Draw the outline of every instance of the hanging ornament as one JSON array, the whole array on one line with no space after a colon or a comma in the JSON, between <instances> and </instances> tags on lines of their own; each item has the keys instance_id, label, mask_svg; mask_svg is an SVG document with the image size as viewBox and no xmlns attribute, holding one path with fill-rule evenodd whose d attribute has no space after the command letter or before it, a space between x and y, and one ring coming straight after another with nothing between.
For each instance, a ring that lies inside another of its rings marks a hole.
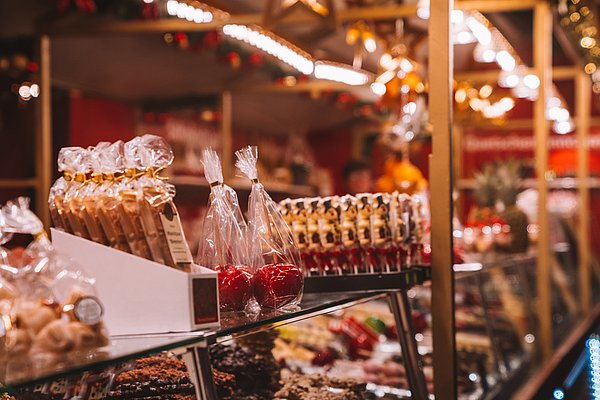
<instances>
[{"instance_id":1,"label":"hanging ornament","mask_svg":"<svg viewBox=\"0 0 600 400\"><path fill-rule=\"evenodd\" d=\"M210 31L205 34L203 38L203 42L205 46L209 49L215 49L219 44L222 40L222 38L218 31L214 30L215 31Z\"/></svg>"},{"instance_id":2,"label":"hanging ornament","mask_svg":"<svg viewBox=\"0 0 600 400\"><path fill-rule=\"evenodd\" d=\"M346 43L351 46L354 46L354 52L353 67L356 69L361 69L363 60L365 52L373 53L377 48L377 43L375 35L370 26L363 21L357 21L348 28L346 35Z\"/></svg>"},{"instance_id":3,"label":"hanging ornament","mask_svg":"<svg viewBox=\"0 0 600 400\"><path fill-rule=\"evenodd\" d=\"M313 21L304 25L310 28L307 33L300 36L299 40L306 42L313 41L328 35L336 29L334 0L269 0L265 9L263 20L264 27L272 29L286 22L286 19L293 17L295 15L309 15Z\"/></svg>"},{"instance_id":4,"label":"hanging ornament","mask_svg":"<svg viewBox=\"0 0 600 400\"><path fill-rule=\"evenodd\" d=\"M262 54L256 52L251 54L250 54L248 58L248 64L253 67L256 67L261 65L263 60Z\"/></svg>"},{"instance_id":5,"label":"hanging ornament","mask_svg":"<svg viewBox=\"0 0 600 400\"><path fill-rule=\"evenodd\" d=\"M227 53L226 57L232 68L235 70L239 69L241 65L241 59L239 54L235 52L231 52Z\"/></svg>"},{"instance_id":6,"label":"hanging ornament","mask_svg":"<svg viewBox=\"0 0 600 400\"><path fill-rule=\"evenodd\" d=\"M160 14L158 6L154 1L149 2L145 1L143 1L141 5L141 14L142 18L147 19L158 19L160 16Z\"/></svg>"}]
</instances>

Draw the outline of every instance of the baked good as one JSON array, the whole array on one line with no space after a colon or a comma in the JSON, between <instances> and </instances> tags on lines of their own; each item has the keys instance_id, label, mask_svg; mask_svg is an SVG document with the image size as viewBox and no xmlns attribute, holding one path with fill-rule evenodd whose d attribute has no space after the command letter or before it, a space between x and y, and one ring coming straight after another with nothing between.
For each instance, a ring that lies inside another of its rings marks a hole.
<instances>
[{"instance_id":1,"label":"baked good","mask_svg":"<svg viewBox=\"0 0 600 400\"><path fill-rule=\"evenodd\" d=\"M169 399L195 399L195 389L189 377L185 363L176 357L169 357L165 355L157 355L136 360L134 368L121 373L116 377L114 386L107 397L109 399L148 399L159 398L164 400Z\"/></svg>"}]
</instances>

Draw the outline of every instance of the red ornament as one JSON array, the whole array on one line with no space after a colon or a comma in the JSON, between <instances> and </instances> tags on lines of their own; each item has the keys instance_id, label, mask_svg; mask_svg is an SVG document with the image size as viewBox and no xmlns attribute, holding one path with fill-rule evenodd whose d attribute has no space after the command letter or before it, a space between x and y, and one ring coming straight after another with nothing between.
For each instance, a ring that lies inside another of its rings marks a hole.
<instances>
[{"instance_id":1,"label":"red ornament","mask_svg":"<svg viewBox=\"0 0 600 400\"><path fill-rule=\"evenodd\" d=\"M212 49L216 48L221 41L222 39L218 32L216 31L209 31L204 35L203 39L203 43L207 48Z\"/></svg>"},{"instance_id":2,"label":"red ornament","mask_svg":"<svg viewBox=\"0 0 600 400\"><path fill-rule=\"evenodd\" d=\"M251 297L252 293L252 276L248 271L246 267L229 265L227 266L220 266L215 269L218 271L220 308L224 311L239 311L243 310Z\"/></svg>"},{"instance_id":3,"label":"red ornament","mask_svg":"<svg viewBox=\"0 0 600 400\"><path fill-rule=\"evenodd\" d=\"M303 288L303 277L299 268L294 265L288 264L268 264L258 269L254 277L254 294L259 304L263 307L280 308L296 300Z\"/></svg>"},{"instance_id":4,"label":"red ornament","mask_svg":"<svg viewBox=\"0 0 600 400\"><path fill-rule=\"evenodd\" d=\"M155 19L159 18L160 15L158 7L156 3L156 2L147 3L143 2L142 7L141 14L144 19Z\"/></svg>"},{"instance_id":5,"label":"red ornament","mask_svg":"<svg viewBox=\"0 0 600 400\"><path fill-rule=\"evenodd\" d=\"M39 67L37 63L32 61L30 62L29 62L27 66L27 70L31 73L37 73L39 69Z\"/></svg>"},{"instance_id":6,"label":"red ornament","mask_svg":"<svg viewBox=\"0 0 600 400\"><path fill-rule=\"evenodd\" d=\"M234 52L231 52L227 53L226 57L233 69L239 69L241 65L241 61L240 56L238 53Z\"/></svg>"},{"instance_id":7,"label":"red ornament","mask_svg":"<svg viewBox=\"0 0 600 400\"><path fill-rule=\"evenodd\" d=\"M186 41L188 40L187 34L186 34L183 32L177 32L174 36L174 37L177 42Z\"/></svg>"},{"instance_id":8,"label":"red ornament","mask_svg":"<svg viewBox=\"0 0 600 400\"><path fill-rule=\"evenodd\" d=\"M150 112L146 112L143 117L144 121L149 122L154 122L155 118L155 117L154 113Z\"/></svg>"},{"instance_id":9,"label":"red ornament","mask_svg":"<svg viewBox=\"0 0 600 400\"><path fill-rule=\"evenodd\" d=\"M252 53L248 58L248 62L250 66L256 67L262 64L263 58L261 54L259 53Z\"/></svg>"},{"instance_id":10,"label":"red ornament","mask_svg":"<svg viewBox=\"0 0 600 400\"><path fill-rule=\"evenodd\" d=\"M85 13L93 13L97 11L97 8L94 0L75 0L76 5L79 10Z\"/></svg>"}]
</instances>

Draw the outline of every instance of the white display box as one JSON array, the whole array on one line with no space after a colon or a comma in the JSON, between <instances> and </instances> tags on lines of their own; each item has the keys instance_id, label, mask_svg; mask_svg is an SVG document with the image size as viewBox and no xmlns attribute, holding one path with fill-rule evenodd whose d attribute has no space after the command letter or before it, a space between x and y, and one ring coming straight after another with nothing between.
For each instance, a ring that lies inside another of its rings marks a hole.
<instances>
[{"instance_id":1,"label":"white display box","mask_svg":"<svg viewBox=\"0 0 600 400\"><path fill-rule=\"evenodd\" d=\"M150 334L177 332L186 332L220 326L217 272L195 265L191 266L194 272L188 273L115 249L51 228L52 242L56 250L76 261L87 274L95 279L97 293L104 307L104 321L111 335Z\"/></svg>"}]
</instances>

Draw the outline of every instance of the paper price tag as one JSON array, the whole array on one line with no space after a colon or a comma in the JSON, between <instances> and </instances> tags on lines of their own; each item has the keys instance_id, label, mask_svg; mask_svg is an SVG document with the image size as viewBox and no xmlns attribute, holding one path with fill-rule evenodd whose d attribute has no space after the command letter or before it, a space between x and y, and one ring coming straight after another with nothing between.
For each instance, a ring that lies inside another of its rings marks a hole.
<instances>
[{"instance_id":1,"label":"paper price tag","mask_svg":"<svg viewBox=\"0 0 600 400\"><path fill-rule=\"evenodd\" d=\"M161 220L171 255L175 263L180 264L189 264L193 262L193 259L183 232L183 230L179 216L173 209L169 203L166 203L160 215Z\"/></svg>"},{"instance_id":2,"label":"paper price tag","mask_svg":"<svg viewBox=\"0 0 600 400\"><path fill-rule=\"evenodd\" d=\"M100 322L102 318L103 314L103 308L98 299L92 296L88 296L80 299L75 303L73 308L75 317L81 322L88 325L94 325Z\"/></svg>"}]
</instances>

